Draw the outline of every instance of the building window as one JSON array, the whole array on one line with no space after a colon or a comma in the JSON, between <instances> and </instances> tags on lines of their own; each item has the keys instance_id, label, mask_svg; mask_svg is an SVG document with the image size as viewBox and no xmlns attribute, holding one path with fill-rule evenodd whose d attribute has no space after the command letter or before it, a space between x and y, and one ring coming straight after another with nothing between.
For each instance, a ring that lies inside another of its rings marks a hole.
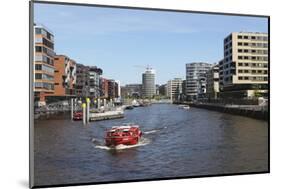
<instances>
[{"instance_id":1,"label":"building window","mask_svg":"<svg viewBox=\"0 0 281 189\"><path fill-rule=\"evenodd\" d=\"M244 73L249 73L249 70L244 70Z\"/></svg>"},{"instance_id":2,"label":"building window","mask_svg":"<svg viewBox=\"0 0 281 189\"><path fill-rule=\"evenodd\" d=\"M243 73L243 71L242 70L238 70L238 73Z\"/></svg>"},{"instance_id":3,"label":"building window","mask_svg":"<svg viewBox=\"0 0 281 189\"><path fill-rule=\"evenodd\" d=\"M239 76L238 79L239 80L243 80L243 77Z\"/></svg>"},{"instance_id":4,"label":"building window","mask_svg":"<svg viewBox=\"0 0 281 189\"><path fill-rule=\"evenodd\" d=\"M238 39L242 39L242 36L240 35L238 35Z\"/></svg>"},{"instance_id":5,"label":"building window","mask_svg":"<svg viewBox=\"0 0 281 189\"><path fill-rule=\"evenodd\" d=\"M35 46L35 51L38 52L42 52L42 47L40 46Z\"/></svg>"},{"instance_id":6,"label":"building window","mask_svg":"<svg viewBox=\"0 0 281 189\"><path fill-rule=\"evenodd\" d=\"M248 36L244 36L244 39L248 39Z\"/></svg>"},{"instance_id":7,"label":"building window","mask_svg":"<svg viewBox=\"0 0 281 189\"><path fill-rule=\"evenodd\" d=\"M249 66L249 63L244 63L244 66Z\"/></svg>"},{"instance_id":8,"label":"building window","mask_svg":"<svg viewBox=\"0 0 281 189\"><path fill-rule=\"evenodd\" d=\"M241 53L243 52L242 49L238 49L238 52Z\"/></svg>"},{"instance_id":9,"label":"building window","mask_svg":"<svg viewBox=\"0 0 281 189\"><path fill-rule=\"evenodd\" d=\"M38 64L35 64L35 70L42 70L42 65Z\"/></svg>"},{"instance_id":10,"label":"building window","mask_svg":"<svg viewBox=\"0 0 281 189\"><path fill-rule=\"evenodd\" d=\"M35 79L42 79L42 74L36 73L35 74Z\"/></svg>"},{"instance_id":11,"label":"building window","mask_svg":"<svg viewBox=\"0 0 281 189\"><path fill-rule=\"evenodd\" d=\"M244 77L244 80L249 80L249 77Z\"/></svg>"},{"instance_id":12,"label":"building window","mask_svg":"<svg viewBox=\"0 0 281 189\"><path fill-rule=\"evenodd\" d=\"M238 46L242 46L242 42L238 42Z\"/></svg>"},{"instance_id":13,"label":"building window","mask_svg":"<svg viewBox=\"0 0 281 189\"><path fill-rule=\"evenodd\" d=\"M243 57L242 56L238 56L238 59L243 59Z\"/></svg>"},{"instance_id":14,"label":"building window","mask_svg":"<svg viewBox=\"0 0 281 189\"><path fill-rule=\"evenodd\" d=\"M238 66L243 66L243 63L238 63Z\"/></svg>"},{"instance_id":15,"label":"building window","mask_svg":"<svg viewBox=\"0 0 281 189\"><path fill-rule=\"evenodd\" d=\"M248 46L250 44L248 43L244 43L244 46Z\"/></svg>"},{"instance_id":16,"label":"building window","mask_svg":"<svg viewBox=\"0 0 281 189\"><path fill-rule=\"evenodd\" d=\"M244 49L244 53L248 53L248 49Z\"/></svg>"},{"instance_id":17,"label":"building window","mask_svg":"<svg viewBox=\"0 0 281 189\"><path fill-rule=\"evenodd\" d=\"M251 39L254 40L257 38L255 36L251 36Z\"/></svg>"},{"instance_id":18,"label":"building window","mask_svg":"<svg viewBox=\"0 0 281 189\"><path fill-rule=\"evenodd\" d=\"M41 29L39 28L35 28L35 33L37 34L41 34Z\"/></svg>"}]
</instances>

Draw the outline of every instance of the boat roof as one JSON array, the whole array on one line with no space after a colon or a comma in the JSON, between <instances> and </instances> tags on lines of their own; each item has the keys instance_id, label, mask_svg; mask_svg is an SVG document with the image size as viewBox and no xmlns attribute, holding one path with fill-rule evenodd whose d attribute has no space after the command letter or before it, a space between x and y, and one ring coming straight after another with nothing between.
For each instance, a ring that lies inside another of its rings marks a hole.
<instances>
[{"instance_id":1,"label":"boat roof","mask_svg":"<svg viewBox=\"0 0 281 189\"><path fill-rule=\"evenodd\" d=\"M139 126L137 125L126 126L128 125L124 126L114 126L109 130L112 132L116 131L118 129L122 129L124 131L128 131L132 128L139 128Z\"/></svg>"}]
</instances>

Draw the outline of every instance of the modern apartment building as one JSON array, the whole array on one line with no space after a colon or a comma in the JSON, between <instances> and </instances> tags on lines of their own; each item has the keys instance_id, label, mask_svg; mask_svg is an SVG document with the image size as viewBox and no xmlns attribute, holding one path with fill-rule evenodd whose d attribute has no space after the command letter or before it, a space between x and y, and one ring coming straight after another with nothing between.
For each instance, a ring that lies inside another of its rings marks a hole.
<instances>
[{"instance_id":1,"label":"modern apartment building","mask_svg":"<svg viewBox=\"0 0 281 189\"><path fill-rule=\"evenodd\" d=\"M100 78L101 86L101 98L103 98L107 99L109 96L109 80L105 78Z\"/></svg>"},{"instance_id":2,"label":"modern apartment building","mask_svg":"<svg viewBox=\"0 0 281 189\"><path fill-rule=\"evenodd\" d=\"M186 66L186 94L187 100L191 101L200 99L205 97L206 89L206 73L212 66L212 64L200 62L194 62L192 63L187 63Z\"/></svg>"},{"instance_id":3,"label":"modern apartment building","mask_svg":"<svg viewBox=\"0 0 281 189\"><path fill-rule=\"evenodd\" d=\"M240 98L249 98L260 95L267 96L268 90L268 33L246 32L233 32L224 39L224 59L222 64L220 64L220 76L223 90L222 95L223 97Z\"/></svg>"},{"instance_id":4,"label":"modern apartment building","mask_svg":"<svg viewBox=\"0 0 281 189\"><path fill-rule=\"evenodd\" d=\"M151 98L156 94L155 77L155 70L154 70L151 68L147 68L145 72L145 73L142 74L142 97L147 98Z\"/></svg>"},{"instance_id":5,"label":"modern apartment building","mask_svg":"<svg viewBox=\"0 0 281 189\"><path fill-rule=\"evenodd\" d=\"M76 75L76 62L68 57L64 55L56 55L54 58L54 65L55 69L54 74L54 92L51 96L57 97L59 99L63 99L66 97L73 97L77 94L75 93Z\"/></svg>"},{"instance_id":6,"label":"modern apartment building","mask_svg":"<svg viewBox=\"0 0 281 189\"><path fill-rule=\"evenodd\" d=\"M207 78L206 93L206 97L209 99L216 99L218 98L219 88L219 66L220 65L216 64L208 71L207 72Z\"/></svg>"},{"instance_id":7,"label":"modern apartment building","mask_svg":"<svg viewBox=\"0 0 281 189\"><path fill-rule=\"evenodd\" d=\"M176 78L172 80L169 80L167 83L167 96L172 100L180 100L180 99L182 92L182 79L180 78Z\"/></svg>"},{"instance_id":8,"label":"modern apartment building","mask_svg":"<svg viewBox=\"0 0 281 189\"><path fill-rule=\"evenodd\" d=\"M100 76L101 76L103 72L102 69L99 68L95 66L90 66L88 70L89 74L89 97L92 98L97 98L101 96L102 94L100 82Z\"/></svg>"},{"instance_id":9,"label":"modern apartment building","mask_svg":"<svg viewBox=\"0 0 281 189\"><path fill-rule=\"evenodd\" d=\"M35 49L34 64L34 89L33 87L34 92L35 102L39 101L40 105L44 105L46 104L45 100L46 96L54 93L54 54L55 56L54 47L54 36L51 31L44 26L35 24L34 27L34 45Z\"/></svg>"},{"instance_id":10,"label":"modern apartment building","mask_svg":"<svg viewBox=\"0 0 281 189\"><path fill-rule=\"evenodd\" d=\"M82 64L76 64L76 87L75 85L76 92L76 96L79 97L88 97L89 95L89 82L90 78L89 73L89 67Z\"/></svg>"},{"instance_id":11,"label":"modern apartment building","mask_svg":"<svg viewBox=\"0 0 281 189\"><path fill-rule=\"evenodd\" d=\"M119 87L117 82L115 80L111 79L109 80L108 81L108 96L110 99L114 99L119 97L118 94Z\"/></svg>"}]
</instances>

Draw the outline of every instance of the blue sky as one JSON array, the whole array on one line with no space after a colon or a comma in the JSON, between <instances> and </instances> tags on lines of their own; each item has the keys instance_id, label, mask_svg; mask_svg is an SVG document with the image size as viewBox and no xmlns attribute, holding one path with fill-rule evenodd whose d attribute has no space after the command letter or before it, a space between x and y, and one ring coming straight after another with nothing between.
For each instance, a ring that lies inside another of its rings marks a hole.
<instances>
[{"instance_id":1,"label":"blue sky","mask_svg":"<svg viewBox=\"0 0 281 189\"><path fill-rule=\"evenodd\" d=\"M168 80L178 77L185 78L185 64L187 63L200 61L214 63L223 58L223 40L229 33L242 31L255 32L267 32L267 18L202 14L159 11L137 10L93 7L45 4L35 3L34 16L35 23L40 23L45 25L53 32L55 40L55 50L57 54L64 54L80 63L87 65L95 65L103 69L103 77L120 80L122 85L130 83L141 83L141 75L147 65L149 65L156 70L156 84L165 84Z\"/></svg>"}]
</instances>

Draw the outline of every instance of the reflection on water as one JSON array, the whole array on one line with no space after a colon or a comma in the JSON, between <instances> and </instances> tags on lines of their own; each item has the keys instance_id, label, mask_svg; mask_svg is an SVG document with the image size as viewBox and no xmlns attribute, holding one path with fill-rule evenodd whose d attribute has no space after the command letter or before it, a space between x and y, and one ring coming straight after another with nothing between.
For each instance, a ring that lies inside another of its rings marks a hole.
<instances>
[{"instance_id":1,"label":"reflection on water","mask_svg":"<svg viewBox=\"0 0 281 189\"><path fill-rule=\"evenodd\" d=\"M245 117L237 116L195 108L189 110L179 109L176 105L166 104L159 104L146 107L141 107L126 111L124 119L109 120L96 122L92 122L85 126L80 122L74 122L67 119L35 120L35 185L63 184L142 179L206 175L255 172L268 171L268 126L266 122ZM139 125L144 134L141 143L132 147L120 146L114 150L104 146L104 136L106 128L131 121Z\"/></svg>"}]
</instances>

